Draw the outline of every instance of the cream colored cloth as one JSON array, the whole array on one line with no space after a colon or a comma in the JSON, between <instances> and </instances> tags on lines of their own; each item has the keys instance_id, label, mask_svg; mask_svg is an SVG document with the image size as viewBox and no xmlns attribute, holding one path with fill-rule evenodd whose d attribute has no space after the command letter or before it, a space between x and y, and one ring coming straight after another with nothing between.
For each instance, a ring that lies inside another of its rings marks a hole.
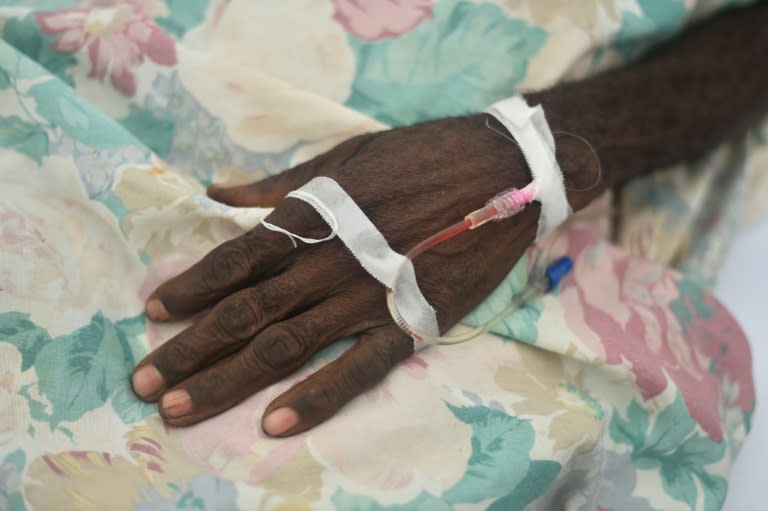
<instances>
[{"instance_id":1,"label":"cream colored cloth","mask_svg":"<svg viewBox=\"0 0 768 511\"><path fill-rule=\"evenodd\" d=\"M166 510L170 509L395 511L426 510L717 510L724 499L730 464L747 432L754 403L748 343L732 317L707 291L734 230L753 210L768 156L760 129L733 147L717 148L698 164L654 175L632 184L622 195L617 245L610 243L608 217L596 209L575 220L552 242L552 252L573 256L576 269L556 293L533 302L499 325L496 333L459 346L428 349L402 363L381 385L347 405L334 419L307 433L284 440L267 439L259 427L264 407L289 386L339 355L352 339L325 350L294 376L257 394L231 410L192 428L168 429L152 407L137 400L128 386L129 373L141 357L185 326L146 323L141 304L155 286L189 266L216 245L258 224L267 210L227 208L204 197L204 184L252 181L315 155L358 133L476 111L513 93L591 74L631 60L645 48L726 2L668 0L507 1L191 0L2 1L0 61L0 509ZM466 322L490 319L525 282L527 256Z\"/></svg>"}]
</instances>

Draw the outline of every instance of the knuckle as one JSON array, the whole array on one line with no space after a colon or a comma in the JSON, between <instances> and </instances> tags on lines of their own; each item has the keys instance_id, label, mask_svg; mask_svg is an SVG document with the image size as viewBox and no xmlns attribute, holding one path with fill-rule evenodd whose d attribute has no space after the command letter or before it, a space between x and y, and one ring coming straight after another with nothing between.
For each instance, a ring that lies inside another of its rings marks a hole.
<instances>
[{"instance_id":1,"label":"knuckle","mask_svg":"<svg viewBox=\"0 0 768 511\"><path fill-rule=\"evenodd\" d=\"M197 351L188 343L181 341L171 342L166 344L159 354L156 364L165 377L174 380L193 369L197 358Z\"/></svg>"},{"instance_id":2,"label":"knuckle","mask_svg":"<svg viewBox=\"0 0 768 511\"><path fill-rule=\"evenodd\" d=\"M225 396L232 391L232 389L243 385L238 381L237 386L233 385L233 375L229 372L221 368L215 368L205 372L204 377L197 378L187 389L196 405L200 407L204 407L214 403L220 404L219 396Z\"/></svg>"},{"instance_id":3,"label":"knuckle","mask_svg":"<svg viewBox=\"0 0 768 511\"><path fill-rule=\"evenodd\" d=\"M258 375L265 373L265 368L262 357L252 345L250 345L240 353L240 359L246 373Z\"/></svg>"},{"instance_id":4,"label":"knuckle","mask_svg":"<svg viewBox=\"0 0 768 511\"><path fill-rule=\"evenodd\" d=\"M249 339L258 333L262 307L259 294L254 288L238 293L220 304L216 313L215 327L224 334L223 338L225 342L231 339L240 341Z\"/></svg>"},{"instance_id":5,"label":"knuckle","mask_svg":"<svg viewBox=\"0 0 768 511\"><path fill-rule=\"evenodd\" d=\"M306 388L303 401L310 408L316 410L334 410L338 408L341 394L334 385L325 384L321 385L316 385Z\"/></svg>"},{"instance_id":6,"label":"knuckle","mask_svg":"<svg viewBox=\"0 0 768 511\"><path fill-rule=\"evenodd\" d=\"M308 343L305 336L297 333L297 330L289 328L283 325L276 325L273 328L266 345L260 350L260 357L264 364L274 371L282 371L293 368L305 359L309 351Z\"/></svg>"},{"instance_id":7,"label":"knuckle","mask_svg":"<svg viewBox=\"0 0 768 511\"><path fill-rule=\"evenodd\" d=\"M371 369L385 372L398 362L394 347L390 342L377 342L372 345L370 353L371 353Z\"/></svg>"},{"instance_id":8,"label":"knuckle","mask_svg":"<svg viewBox=\"0 0 768 511\"><path fill-rule=\"evenodd\" d=\"M365 389L369 388L385 377L392 368L409 355L411 349L404 344L398 343L395 339L381 338L371 342L368 348L368 356L363 359L356 360L354 364L349 367L346 375L349 382Z\"/></svg>"},{"instance_id":9,"label":"knuckle","mask_svg":"<svg viewBox=\"0 0 768 511\"><path fill-rule=\"evenodd\" d=\"M345 373L345 380L349 388L364 390L372 386L386 371L381 369L382 365L380 361L375 360L371 364L359 361L350 364Z\"/></svg>"},{"instance_id":10,"label":"knuckle","mask_svg":"<svg viewBox=\"0 0 768 511\"><path fill-rule=\"evenodd\" d=\"M247 278L250 272L250 265L248 259L248 250L247 243L239 238L225 242L218 247L203 261L202 276L204 285L210 290L218 290L224 287L228 287Z\"/></svg>"},{"instance_id":11,"label":"knuckle","mask_svg":"<svg viewBox=\"0 0 768 511\"><path fill-rule=\"evenodd\" d=\"M278 206L266 219L290 231L306 237L317 238L321 238L329 234L329 229L328 225L317 212L313 207L299 200L295 199L281 202Z\"/></svg>"}]
</instances>

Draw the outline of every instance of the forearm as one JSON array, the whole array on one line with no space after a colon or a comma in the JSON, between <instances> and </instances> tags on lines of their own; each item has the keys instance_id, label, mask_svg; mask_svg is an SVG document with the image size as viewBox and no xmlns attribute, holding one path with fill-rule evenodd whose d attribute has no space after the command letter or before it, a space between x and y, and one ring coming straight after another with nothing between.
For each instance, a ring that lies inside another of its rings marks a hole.
<instances>
[{"instance_id":1,"label":"forearm","mask_svg":"<svg viewBox=\"0 0 768 511\"><path fill-rule=\"evenodd\" d=\"M526 95L531 103L543 105L553 131L568 131L585 138L595 147L604 171L602 188L616 186L633 177L663 166L698 157L714 146L742 132L768 110L768 5L764 2L755 6L724 13L691 29L660 48L635 65L578 82L564 84L552 89ZM568 162L564 163L568 180Z\"/></svg>"}]
</instances>

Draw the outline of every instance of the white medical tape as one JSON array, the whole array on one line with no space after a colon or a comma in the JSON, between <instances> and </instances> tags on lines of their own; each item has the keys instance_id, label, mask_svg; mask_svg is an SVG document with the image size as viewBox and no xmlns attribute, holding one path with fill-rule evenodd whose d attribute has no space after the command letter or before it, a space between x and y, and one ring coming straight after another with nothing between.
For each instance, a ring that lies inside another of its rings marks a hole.
<instances>
[{"instance_id":1,"label":"white medical tape","mask_svg":"<svg viewBox=\"0 0 768 511\"><path fill-rule=\"evenodd\" d=\"M435 312L426 300L418 286L413 265L409 259L393 250L381 233L354 201L336 181L328 177L316 177L300 188L285 196L305 201L316 210L333 231L324 239L309 239L308 243L317 243L338 236L368 273L389 289L395 290L395 302L402 316L414 330L432 336L440 335ZM306 239L269 223L267 228L288 235L295 244L294 238L306 241ZM415 349L421 348L423 343L414 342Z\"/></svg>"},{"instance_id":2,"label":"white medical tape","mask_svg":"<svg viewBox=\"0 0 768 511\"><path fill-rule=\"evenodd\" d=\"M541 202L541 212L537 234L537 241L550 232L567 219L572 210L567 199L562 172L556 160L555 141L541 106L530 107L522 96L517 95L494 104L485 111L492 115L504 125L519 145L530 168L535 188L534 200Z\"/></svg>"},{"instance_id":3,"label":"white medical tape","mask_svg":"<svg viewBox=\"0 0 768 511\"><path fill-rule=\"evenodd\" d=\"M262 225L267 229L276 232L281 233L289 237L295 249L297 245L296 239L308 244L315 244L331 240L337 235L338 223L334 215L321 203L311 205L319 212L329 225L331 231L329 235L323 238L309 238L298 235L264 220L262 221ZM311 198L306 198L301 190L297 190L289 193L286 197L290 197L299 198L304 201L311 203Z\"/></svg>"}]
</instances>

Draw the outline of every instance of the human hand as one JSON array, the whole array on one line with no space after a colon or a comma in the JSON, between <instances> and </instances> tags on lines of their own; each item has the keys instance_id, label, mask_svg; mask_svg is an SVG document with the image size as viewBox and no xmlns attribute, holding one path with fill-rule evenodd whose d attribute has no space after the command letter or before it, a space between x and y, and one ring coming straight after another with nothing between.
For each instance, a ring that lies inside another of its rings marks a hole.
<instances>
[{"instance_id":1,"label":"human hand","mask_svg":"<svg viewBox=\"0 0 768 511\"><path fill-rule=\"evenodd\" d=\"M213 307L202 319L154 351L138 365L132 377L134 391L146 401L159 401L160 414L170 425L188 426L222 412L300 368L317 351L344 336L359 334L361 339L342 356L278 397L267 408L261 425L269 435L286 436L302 432L330 418L343 405L384 378L393 367L413 353L412 340L397 328L387 312L384 288L364 270L339 239L295 248L287 236L259 227L220 246L182 274L161 285L148 300L146 308L150 320L170 321ZM457 221L502 190L527 184L531 176L517 146L487 127L489 116L485 114L449 119L355 137L311 161L254 184L228 188L213 186L208 190L211 198L233 206L276 206L268 221L303 236L323 238L329 229L309 204L283 196L319 175L332 177L342 186L381 231L394 250L403 253L424 238ZM429 303L435 308L441 332L458 322L500 283L535 238L539 206L532 205L516 217L459 235L414 260L419 286ZM586 156L576 167L588 165L585 150L573 145L568 158ZM592 196L580 198L585 204Z\"/></svg>"}]
</instances>

